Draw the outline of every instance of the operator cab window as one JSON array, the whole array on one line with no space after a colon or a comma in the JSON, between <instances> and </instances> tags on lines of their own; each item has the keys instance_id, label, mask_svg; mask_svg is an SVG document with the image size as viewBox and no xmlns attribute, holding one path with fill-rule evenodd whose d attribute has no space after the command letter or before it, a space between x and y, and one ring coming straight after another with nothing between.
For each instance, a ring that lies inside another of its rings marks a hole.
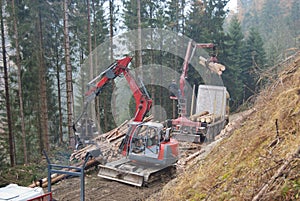
<instances>
[{"instance_id":1,"label":"operator cab window","mask_svg":"<svg viewBox=\"0 0 300 201\"><path fill-rule=\"evenodd\" d=\"M152 153L157 154L158 152L159 144L160 140L160 136L158 135L157 128L153 127L146 126L142 125L143 126L140 126L136 129L135 134L132 139L131 145L131 149L133 153L145 153L150 151Z\"/></svg>"}]
</instances>

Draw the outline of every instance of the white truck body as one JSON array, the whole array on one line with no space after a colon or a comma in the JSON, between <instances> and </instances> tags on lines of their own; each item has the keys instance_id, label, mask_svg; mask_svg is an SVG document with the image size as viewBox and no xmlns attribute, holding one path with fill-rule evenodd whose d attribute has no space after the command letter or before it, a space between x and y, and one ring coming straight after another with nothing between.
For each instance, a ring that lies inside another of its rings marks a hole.
<instances>
[{"instance_id":1,"label":"white truck body","mask_svg":"<svg viewBox=\"0 0 300 201\"><path fill-rule=\"evenodd\" d=\"M196 108L196 113L200 113L204 111L208 111L210 113L208 114L213 114L213 122L207 125L206 132L205 131L206 139L209 143L210 142L214 141L215 136L219 134L224 127L228 118L226 113L227 97L227 92L226 87L222 86L204 85L199 85L198 92Z\"/></svg>"},{"instance_id":2,"label":"white truck body","mask_svg":"<svg viewBox=\"0 0 300 201\"><path fill-rule=\"evenodd\" d=\"M0 188L0 201L26 201L29 199L34 198L38 196L40 196L44 194L43 189L39 187L32 188L28 187L19 186L16 184L10 184L5 187Z\"/></svg>"},{"instance_id":3,"label":"white truck body","mask_svg":"<svg viewBox=\"0 0 300 201\"><path fill-rule=\"evenodd\" d=\"M209 113L219 117L223 120L225 119L226 111L226 96L227 90L226 92L226 87L221 86L205 85L199 85L198 92L196 108L196 113L200 113L204 111L208 111Z\"/></svg>"}]
</instances>

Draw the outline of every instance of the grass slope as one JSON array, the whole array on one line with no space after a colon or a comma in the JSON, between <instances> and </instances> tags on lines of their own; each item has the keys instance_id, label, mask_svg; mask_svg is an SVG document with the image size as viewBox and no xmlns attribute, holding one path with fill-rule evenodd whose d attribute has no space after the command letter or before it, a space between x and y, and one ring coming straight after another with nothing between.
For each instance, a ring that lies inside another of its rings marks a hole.
<instances>
[{"instance_id":1,"label":"grass slope","mask_svg":"<svg viewBox=\"0 0 300 201\"><path fill-rule=\"evenodd\" d=\"M271 200L296 200L300 199L300 161L299 157L300 135L300 57L297 57L293 63L288 65L285 69L278 77L277 81L263 91L259 96L254 106L256 110L243 124L241 128L237 129L233 134L223 139L204 160L200 160L190 167L171 184L165 187L160 194L159 200Z\"/></svg>"}]
</instances>

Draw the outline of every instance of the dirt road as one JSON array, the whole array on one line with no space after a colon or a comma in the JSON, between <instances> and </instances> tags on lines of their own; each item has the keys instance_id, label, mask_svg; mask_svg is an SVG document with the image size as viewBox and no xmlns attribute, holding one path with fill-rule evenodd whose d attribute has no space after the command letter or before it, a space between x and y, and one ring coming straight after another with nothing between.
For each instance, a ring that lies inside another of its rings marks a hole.
<instances>
[{"instance_id":1,"label":"dirt road","mask_svg":"<svg viewBox=\"0 0 300 201\"><path fill-rule=\"evenodd\" d=\"M165 175L162 180L159 180L152 183L147 187L137 187L109 180L103 179L97 176L98 172L97 168L93 167L86 173L85 180L85 201L94 201L98 200L105 201L142 201L161 190L164 185L177 175L170 176ZM69 201L80 200L80 178L70 178L60 181L59 183L52 185L53 198L60 201ZM183 159L196 152L200 150L202 145L198 144L198 145L192 143L182 142L180 145L180 158ZM177 167L177 173L180 173L180 167ZM44 190L47 192L47 189Z\"/></svg>"},{"instance_id":2,"label":"dirt road","mask_svg":"<svg viewBox=\"0 0 300 201\"><path fill-rule=\"evenodd\" d=\"M159 182L158 181L154 183L148 187L136 187L129 185L121 183L100 178L97 175L98 171L95 169L86 173L85 182L85 201L94 201L98 200L105 201L140 201L144 200L148 197L161 189L166 183L169 179ZM64 201L73 201L80 200L80 178L70 178L62 181L52 186L53 198L57 200ZM44 190L47 191L47 189Z\"/></svg>"}]
</instances>

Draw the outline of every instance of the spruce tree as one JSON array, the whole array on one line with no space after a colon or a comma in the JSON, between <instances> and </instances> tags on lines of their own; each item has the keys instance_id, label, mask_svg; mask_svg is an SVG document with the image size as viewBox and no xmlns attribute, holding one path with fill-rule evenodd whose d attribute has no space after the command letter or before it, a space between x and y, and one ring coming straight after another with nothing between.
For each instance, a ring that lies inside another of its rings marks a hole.
<instances>
[{"instance_id":1,"label":"spruce tree","mask_svg":"<svg viewBox=\"0 0 300 201\"><path fill-rule=\"evenodd\" d=\"M230 22L226 40L224 46L224 62L226 69L222 76L223 78L224 84L229 92L232 101L230 103L231 110L235 110L242 102L243 88L244 88L243 83L243 79L241 74L242 72L241 66L242 64L242 60L243 56L242 51L244 47L244 36L242 32L240 23L238 20L237 16L234 16Z\"/></svg>"},{"instance_id":2,"label":"spruce tree","mask_svg":"<svg viewBox=\"0 0 300 201\"><path fill-rule=\"evenodd\" d=\"M259 91L260 87L257 82L260 80L260 73L262 73L262 71L266 69L266 54L264 48L263 49L264 44L262 39L259 33L256 28L251 28L249 34L249 35L246 40L246 44L243 51L242 64L242 73L243 83L245 87L244 92L244 100L246 100L251 96L255 94Z\"/></svg>"}]
</instances>

